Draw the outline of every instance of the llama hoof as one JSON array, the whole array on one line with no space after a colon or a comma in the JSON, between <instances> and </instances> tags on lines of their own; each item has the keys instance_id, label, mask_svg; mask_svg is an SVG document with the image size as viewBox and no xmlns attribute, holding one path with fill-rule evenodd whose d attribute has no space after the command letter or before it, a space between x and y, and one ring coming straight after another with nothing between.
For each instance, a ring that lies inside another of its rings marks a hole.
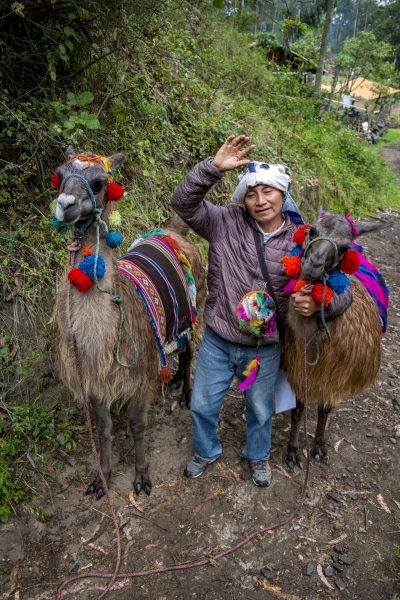
<instances>
[{"instance_id":1,"label":"llama hoof","mask_svg":"<svg viewBox=\"0 0 400 600\"><path fill-rule=\"evenodd\" d=\"M96 482L92 482L94 483L90 484L85 492L85 495L90 495L95 493L96 495L96 500L100 500L104 495L105 497L105 492L102 486L101 485L97 485Z\"/></svg>"},{"instance_id":2,"label":"llama hoof","mask_svg":"<svg viewBox=\"0 0 400 600\"><path fill-rule=\"evenodd\" d=\"M148 479L144 479L144 477L139 475L140 480L139 480L134 483L134 489L137 496L139 496L141 491L144 490L145 494L149 496L151 492L152 486L151 481Z\"/></svg>"},{"instance_id":3,"label":"llama hoof","mask_svg":"<svg viewBox=\"0 0 400 600\"><path fill-rule=\"evenodd\" d=\"M182 394L182 396L180 400L180 407L182 408L186 406L189 410L190 409L191 397L191 393L187 394Z\"/></svg>"},{"instance_id":4,"label":"llama hoof","mask_svg":"<svg viewBox=\"0 0 400 600\"><path fill-rule=\"evenodd\" d=\"M176 373L174 377L170 380L167 383L167 387L169 387L173 389L177 389L181 387L182 383L181 375L177 373Z\"/></svg>"},{"instance_id":5,"label":"llama hoof","mask_svg":"<svg viewBox=\"0 0 400 600\"><path fill-rule=\"evenodd\" d=\"M299 454L297 448L291 447L292 446L288 447L288 451L285 459L288 466L290 470L293 470L294 466L295 465L296 465L301 469L303 470L303 465Z\"/></svg>"}]
</instances>

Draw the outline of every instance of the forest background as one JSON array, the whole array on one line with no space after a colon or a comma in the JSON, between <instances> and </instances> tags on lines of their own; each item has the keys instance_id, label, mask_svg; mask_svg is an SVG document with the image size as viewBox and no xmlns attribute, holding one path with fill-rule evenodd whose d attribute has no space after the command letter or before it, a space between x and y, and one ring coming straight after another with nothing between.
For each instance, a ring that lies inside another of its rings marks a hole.
<instances>
[{"instance_id":1,"label":"forest background","mask_svg":"<svg viewBox=\"0 0 400 600\"><path fill-rule=\"evenodd\" d=\"M128 158L117 179L128 191L120 206L126 243L122 250L140 233L162 225L170 215L169 202L174 187L195 163L212 154L230 133L247 133L256 145L255 158L270 162L284 162L292 171L293 195L304 214L312 219L320 202L332 210L360 215L379 209L400 208L400 192L393 173L370 145L339 120L336 110L327 110L327 92L321 93L303 82L301 70L294 74L289 66L278 66L267 60L267 50L278 44L317 62L321 57L325 17L331 6L332 14L325 68L344 82L358 73L373 80L384 90L388 86L400 87L400 0L340 0L334 8L333 0L302 1L292 0L197 0L142 0L88 1L82 4L74 0L0 1L0 395L0 467L0 518L7 519L13 506L30 490L20 456L44 457L47 450L56 444L66 450L73 447L73 424L78 419L73 408L66 408L58 401L66 392L56 382L52 348L54 333L51 317L58 279L66 268L68 235L64 237L51 228L51 204L56 195L51 186L51 174L64 160L64 148L71 142L77 150L107 155L122 151ZM212 192L214 202L228 202L236 177L229 174Z\"/></svg>"}]
</instances>

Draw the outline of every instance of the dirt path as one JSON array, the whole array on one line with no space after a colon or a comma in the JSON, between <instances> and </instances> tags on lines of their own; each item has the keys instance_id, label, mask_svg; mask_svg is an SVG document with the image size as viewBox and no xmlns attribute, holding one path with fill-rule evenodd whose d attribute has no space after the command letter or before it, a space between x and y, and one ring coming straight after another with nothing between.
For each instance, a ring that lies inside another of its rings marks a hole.
<instances>
[{"instance_id":1,"label":"dirt path","mask_svg":"<svg viewBox=\"0 0 400 600\"><path fill-rule=\"evenodd\" d=\"M400 519L399 411L400 319L400 275L397 269L397 256L400 250L400 225L397 220L393 227L362 239L369 255L382 271L391 290L390 325L383 341L383 362L376 387L359 397L347 399L330 417L328 427L330 465L312 464L308 497L296 520L274 533L260 536L243 548L212 566L127 581L127 586L108 596L116 599L177 600L260 599L312 600L343 597L353 600L391 600L400 590L400 580L395 571L400 571L400 563L391 550L399 541ZM288 437L289 414L274 417L272 461L273 481L268 489L257 489L250 480L247 465L239 456L245 437L242 396L235 385L230 391L224 410L220 432L224 450L223 458L211 466L199 480L190 481L181 476L184 463L191 454L191 417L186 409L175 408L176 392L166 391L151 410L147 441L148 452L154 488L150 497L141 496L134 507L129 500L133 477L131 438L126 437L126 415L122 414L114 420L114 469L112 493L122 530L122 573L196 560L230 547L263 525L269 525L285 518L297 502L305 474L297 469L288 475L283 458ZM2 599L39 600L49 597L76 562L72 575L88 572L112 572L116 560L113 529L105 504L84 496L82 492L92 478L94 467L87 432L76 432L77 449L69 455L54 454L52 465L55 476L54 484L37 483L38 494L33 503L54 516L51 522L43 524L35 520L24 503L18 506L18 516L1 526L0 577ZM103 580L85 580L76 585L69 598L92 599L101 593L92 587L104 585ZM316 431L316 410L310 410L310 432ZM317 570L319 564L324 570L331 590L322 582Z\"/></svg>"},{"instance_id":2,"label":"dirt path","mask_svg":"<svg viewBox=\"0 0 400 600\"><path fill-rule=\"evenodd\" d=\"M400 186L400 143L394 143L396 144L391 144L382 148L380 152L383 157L385 158L396 174L398 182Z\"/></svg>"}]
</instances>

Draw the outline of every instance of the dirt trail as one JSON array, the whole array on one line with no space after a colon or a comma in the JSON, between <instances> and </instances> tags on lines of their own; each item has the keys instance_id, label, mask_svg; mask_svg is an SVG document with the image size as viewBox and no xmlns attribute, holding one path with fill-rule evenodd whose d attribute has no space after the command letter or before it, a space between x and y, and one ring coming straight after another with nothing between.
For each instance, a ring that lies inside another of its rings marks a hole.
<instances>
[{"instance_id":1,"label":"dirt trail","mask_svg":"<svg viewBox=\"0 0 400 600\"><path fill-rule=\"evenodd\" d=\"M341 597L353 600L390 600L400 591L399 562L391 551L399 541L400 519L400 467L398 458L400 442L400 400L399 377L400 353L400 275L397 269L397 257L400 251L400 225L397 217L393 227L361 239L369 255L382 272L391 290L391 305L388 331L383 340L383 362L376 387L359 397L347 399L330 417L328 427L330 465L312 464L308 497L303 508L291 524L271 534L264 534L214 566L126 581L127 586L108 595L116 599L177 600L257 599L316 600ZM196 560L232 546L263 525L275 523L291 512L299 497L304 475L299 469L287 474L284 458L290 421L288 413L274 417L272 461L273 481L268 489L256 488L250 480L247 464L239 456L245 437L242 396L235 384L228 394L220 430L224 451L223 457L209 468L199 480L190 481L181 476L184 463L191 454L191 417L186 409L174 408L178 393L166 390L151 409L147 437L147 446L154 488L150 497L140 496L134 507L129 500L133 480L132 439L126 437L126 417L124 413L114 419L114 466L112 493L122 530L122 573ZM40 600L49 597L76 562L71 575L89 572L112 572L115 559L114 535L106 504L84 496L81 491L92 479L94 468L87 432L76 433L77 449L68 455L54 454L55 481L51 486L39 481L36 486L39 494L34 501L38 507L53 515L52 521L43 525L35 520L24 503L18 506L18 516L1 526L0 561L0 599ZM104 586L104 580L87 580L77 584L69 598L92 599L101 593L92 586ZM311 407L309 429L315 431L317 410ZM324 569L330 589L320 580L318 564Z\"/></svg>"},{"instance_id":2,"label":"dirt trail","mask_svg":"<svg viewBox=\"0 0 400 600\"><path fill-rule=\"evenodd\" d=\"M391 144L382 148L380 152L381 154L387 161L393 170L396 174L398 182L400 186L400 143L394 143L396 144Z\"/></svg>"}]
</instances>

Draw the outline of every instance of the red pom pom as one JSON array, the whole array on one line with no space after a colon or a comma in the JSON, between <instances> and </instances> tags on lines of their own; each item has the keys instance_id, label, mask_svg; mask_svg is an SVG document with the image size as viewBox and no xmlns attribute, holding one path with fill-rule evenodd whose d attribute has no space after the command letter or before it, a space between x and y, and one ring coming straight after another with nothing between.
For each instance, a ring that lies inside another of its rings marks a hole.
<instances>
[{"instance_id":1,"label":"red pom pom","mask_svg":"<svg viewBox=\"0 0 400 600\"><path fill-rule=\"evenodd\" d=\"M349 250L345 252L341 261L339 264L339 270L346 274L350 275L356 272L360 265L360 258L358 252L355 250Z\"/></svg>"},{"instance_id":2,"label":"red pom pom","mask_svg":"<svg viewBox=\"0 0 400 600\"><path fill-rule=\"evenodd\" d=\"M57 189L59 189L61 186L61 181L59 176L55 173L52 176L52 186Z\"/></svg>"},{"instance_id":3,"label":"red pom pom","mask_svg":"<svg viewBox=\"0 0 400 600\"><path fill-rule=\"evenodd\" d=\"M308 224L301 226L294 234L292 240L293 238L293 242L301 246L303 245L306 239L306 237L310 228L310 224Z\"/></svg>"},{"instance_id":4,"label":"red pom pom","mask_svg":"<svg viewBox=\"0 0 400 600\"><path fill-rule=\"evenodd\" d=\"M67 277L71 284L75 286L80 292L85 292L92 287L93 283L90 277L84 273L78 268L73 268L75 269L70 270Z\"/></svg>"},{"instance_id":5,"label":"red pom pom","mask_svg":"<svg viewBox=\"0 0 400 600\"><path fill-rule=\"evenodd\" d=\"M309 283L306 279L301 279L297 281L294 287L294 292L300 292L303 287Z\"/></svg>"},{"instance_id":6,"label":"red pom pom","mask_svg":"<svg viewBox=\"0 0 400 600\"><path fill-rule=\"evenodd\" d=\"M107 185L105 193L105 199L104 197L105 202L109 202L110 201L115 202L121 199L124 195L125 191L119 184L112 182L111 182Z\"/></svg>"},{"instance_id":7,"label":"red pom pom","mask_svg":"<svg viewBox=\"0 0 400 600\"><path fill-rule=\"evenodd\" d=\"M322 301L323 291L323 287L324 287L322 282L317 282L314 286L313 291L312 289L311 295L314 300L316 304L321 305ZM334 295L333 290L328 286L326 286L326 289L324 305L328 306L332 299Z\"/></svg>"},{"instance_id":8,"label":"red pom pom","mask_svg":"<svg viewBox=\"0 0 400 600\"><path fill-rule=\"evenodd\" d=\"M299 256L283 256L282 260L284 267L286 273L289 278L296 279L300 276L301 266L301 260Z\"/></svg>"}]
</instances>

